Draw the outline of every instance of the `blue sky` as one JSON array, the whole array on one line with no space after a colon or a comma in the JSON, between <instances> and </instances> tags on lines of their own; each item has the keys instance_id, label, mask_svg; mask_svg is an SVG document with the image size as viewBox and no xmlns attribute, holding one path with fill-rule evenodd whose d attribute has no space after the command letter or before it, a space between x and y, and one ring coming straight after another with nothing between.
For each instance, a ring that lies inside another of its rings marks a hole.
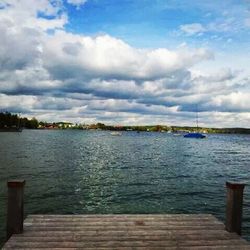
<instances>
[{"instance_id":1,"label":"blue sky","mask_svg":"<svg viewBox=\"0 0 250 250\"><path fill-rule=\"evenodd\" d=\"M134 46L139 47L152 47L156 48L160 46L176 46L176 42L186 41L195 45L202 45L207 43L211 46L219 47L223 47L224 42L230 39L238 44L241 43L246 46L249 41L249 28L244 26L245 19L249 18L247 1L152 1L146 0L120 1L118 5L116 0L105 0L103 1L89 1L81 7L77 8L71 5L67 5L69 17L69 23L65 26L68 31L90 35L95 35L101 33L107 33L111 35L122 39ZM187 34L180 33L180 26L197 23L205 27L214 23L214 27L209 28L198 36L187 36ZM217 40L214 36L218 36Z\"/></svg>"},{"instance_id":2,"label":"blue sky","mask_svg":"<svg viewBox=\"0 0 250 250\"><path fill-rule=\"evenodd\" d=\"M198 107L202 126L233 127L250 127L250 72L249 68L250 54L250 0L211 1L185 0L180 1L170 0L127 0L121 1L105 0L2 0L0 3L0 31L2 38L0 42L0 107L2 111L17 112L30 117L35 116L40 120L91 123L97 122L129 124L164 124L193 125Z\"/></svg>"}]
</instances>

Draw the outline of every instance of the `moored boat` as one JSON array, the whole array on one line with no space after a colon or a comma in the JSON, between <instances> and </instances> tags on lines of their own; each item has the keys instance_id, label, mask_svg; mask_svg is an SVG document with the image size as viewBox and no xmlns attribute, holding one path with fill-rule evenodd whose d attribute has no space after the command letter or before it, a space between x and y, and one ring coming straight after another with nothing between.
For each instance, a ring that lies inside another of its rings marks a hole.
<instances>
[{"instance_id":1,"label":"moored boat","mask_svg":"<svg viewBox=\"0 0 250 250\"><path fill-rule=\"evenodd\" d=\"M202 139L207 137L201 133L197 132L190 132L184 135L185 138L189 138ZM197 131L199 131L198 116L198 107L195 109L197 109L196 112L196 119Z\"/></svg>"},{"instance_id":2,"label":"moored boat","mask_svg":"<svg viewBox=\"0 0 250 250\"><path fill-rule=\"evenodd\" d=\"M113 136L121 136L123 134L121 132L116 131L109 133Z\"/></svg>"},{"instance_id":3,"label":"moored boat","mask_svg":"<svg viewBox=\"0 0 250 250\"><path fill-rule=\"evenodd\" d=\"M192 133L185 134L184 137L187 138L191 138L202 139L206 138L206 136L200 133L194 132L190 132Z\"/></svg>"}]
</instances>

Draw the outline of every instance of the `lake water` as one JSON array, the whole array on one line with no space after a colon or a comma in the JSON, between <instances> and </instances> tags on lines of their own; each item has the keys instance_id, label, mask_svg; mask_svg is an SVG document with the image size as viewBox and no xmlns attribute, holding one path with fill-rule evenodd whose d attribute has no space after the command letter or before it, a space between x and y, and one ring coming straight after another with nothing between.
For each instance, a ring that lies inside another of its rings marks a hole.
<instances>
[{"instance_id":1,"label":"lake water","mask_svg":"<svg viewBox=\"0 0 250 250\"><path fill-rule=\"evenodd\" d=\"M25 214L54 214L103 213L210 213L224 221L225 217L225 204L226 196L225 181L231 180L249 183L250 173L250 136L244 135L209 135L205 140L189 139L165 133L147 133L123 132L123 136L113 136L107 131L88 131L66 130L62 131L34 130L25 130L21 133L0 133L0 242L4 241L5 231L7 180L18 178L26 180L25 193ZM246 187L244 198L244 213L243 236L250 240L250 217L250 187Z\"/></svg>"}]
</instances>

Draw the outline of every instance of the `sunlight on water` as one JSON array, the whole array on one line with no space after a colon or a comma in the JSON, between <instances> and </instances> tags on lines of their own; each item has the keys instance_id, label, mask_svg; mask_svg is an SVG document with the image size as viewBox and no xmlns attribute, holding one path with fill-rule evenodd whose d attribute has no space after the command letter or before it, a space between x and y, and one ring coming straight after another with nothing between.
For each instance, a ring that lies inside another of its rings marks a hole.
<instances>
[{"instance_id":1,"label":"sunlight on water","mask_svg":"<svg viewBox=\"0 0 250 250\"><path fill-rule=\"evenodd\" d=\"M224 221L225 207L225 181L230 180L248 182L250 176L249 167L250 155L249 151L250 137L238 135L208 135L208 138L203 140L189 139L164 133L147 133L123 132L122 136L111 136L109 132L97 131L24 131L20 133L0 133L0 183L1 187L0 196L0 233L2 242L5 234L6 188L7 179L20 178L26 180L25 195L25 214L44 214L110 213L211 213ZM247 186L245 193L243 236L250 233L250 194Z\"/></svg>"}]
</instances>

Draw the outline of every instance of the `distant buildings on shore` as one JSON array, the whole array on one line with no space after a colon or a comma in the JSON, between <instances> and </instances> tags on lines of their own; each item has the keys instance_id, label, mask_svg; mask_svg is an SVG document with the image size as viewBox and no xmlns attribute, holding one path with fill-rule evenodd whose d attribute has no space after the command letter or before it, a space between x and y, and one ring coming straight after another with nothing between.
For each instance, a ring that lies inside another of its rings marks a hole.
<instances>
[{"instance_id":1,"label":"distant buildings on shore","mask_svg":"<svg viewBox=\"0 0 250 250\"><path fill-rule=\"evenodd\" d=\"M85 124L76 124L69 122L64 121L62 122L54 122L52 123L39 121L34 117L30 119L25 117L20 117L16 114L12 114L8 112L0 112L0 129L4 130L9 129L18 128L23 129L21 128L30 129L48 129L52 130L61 129L67 129L90 130L100 130L121 131L154 132L182 133L192 132L207 133L216 133L239 134L250 134L250 128L210 128L200 127L178 126L154 125L131 126L115 125L106 125L102 123L90 124L89 125Z\"/></svg>"},{"instance_id":2,"label":"distant buildings on shore","mask_svg":"<svg viewBox=\"0 0 250 250\"><path fill-rule=\"evenodd\" d=\"M38 129L70 129L76 127L76 125L72 123L68 122L62 122L52 123L48 123L40 122L38 126Z\"/></svg>"},{"instance_id":3,"label":"distant buildings on shore","mask_svg":"<svg viewBox=\"0 0 250 250\"><path fill-rule=\"evenodd\" d=\"M47 123L41 122L40 121L38 128L39 129L53 129L57 130L58 129L69 129L90 130L102 130L119 131L123 131L152 132L162 132L162 133L166 132L171 133L169 132L178 133L185 132L185 133L194 131L194 129L197 130L197 128L193 128L189 127L190 128L182 127L176 127L160 125L138 126L128 126L116 125L114 126L110 125L106 125L102 123L92 124L86 125L88 124L76 124L68 122ZM208 130L203 128L198 128L199 132L206 133L210 132Z\"/></svg>"},{"instance_id":4,"label":"distant buildings on shore","mask_svg":"<svg viewBox=\"0 0 250 250\"><path fill-rule=\"evenodd\" d=\"M250 129L244 128L216 128L192 127L182 126L184 127L178 126L153 125L141 126L128 126L116 125L114 126L110 125L106 125L102 123L92 124L86 125L88 124L76 124L68 122L47 123L39 122L38 129L67 129L90 130L97 130L120 131L127 131L148 132L152 132L183 133L194 132L205 133L212 133L243 134L250 134Z\"/></svg>"}]
</instances>

